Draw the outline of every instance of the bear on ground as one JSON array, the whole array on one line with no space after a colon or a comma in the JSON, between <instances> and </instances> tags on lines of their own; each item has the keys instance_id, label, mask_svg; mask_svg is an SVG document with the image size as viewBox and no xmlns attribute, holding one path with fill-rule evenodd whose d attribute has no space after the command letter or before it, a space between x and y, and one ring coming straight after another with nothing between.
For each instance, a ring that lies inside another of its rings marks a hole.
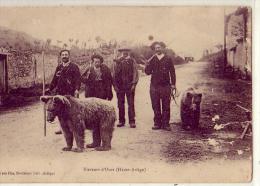
<instances>
[{"instance_id":1,"label":"bear on ground","mask_svg":"<svg viewBox=\"0 0 260 186\"><path fill-rule=\"evenodd\" d=\"M202 95L201 93L197 93L194 88L188 88L183 94L182 96L180 108L180 112L182 123L182 128L186 130L199 128L198 127L199 125L200 115L200 106L202 99Z\"/></svg>"},{"instance_id":2,"label":"bear on ground","mask_svg":"<svg viewBox=\"0 0 260 186\"><path fill-rule=\"evenodd\" d=\"M53 122L56 116L58 117L67 145L67 146L63 148L64 151L68 151L83 152L84 146L84 133L85 129L93 130L93 142L97 141L96 137L100 138L99 146L98 144L95 150L102 151L106 151L111 149L111 145L112 135L116 119L116 113L114 108L109 101L96 98L87 98L81 99L75 98L71 96L63 96L57 95L55 96L42 96L40 100L46 103L47 113L47 121ZM77 147L78 148L72 149L73 143L73 139L75 139ZM94 131L96 132L94 136Z\"/></svg>"}]
</instances>

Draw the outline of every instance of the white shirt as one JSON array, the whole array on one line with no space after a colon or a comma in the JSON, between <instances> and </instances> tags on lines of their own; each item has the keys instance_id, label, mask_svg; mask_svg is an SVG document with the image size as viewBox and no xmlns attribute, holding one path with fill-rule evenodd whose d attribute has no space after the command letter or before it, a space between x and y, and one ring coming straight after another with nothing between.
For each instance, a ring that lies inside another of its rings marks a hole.
<instances>
[{"instance_id":1,"label":"white shirt","mask_svg":"<svg viewBox=\"0 0 260 186\"><path fill-rule=\"evenodd\" d=\"M101 75L102 77L101 69L100 67L98 68L97 69L94 65L94 70L96 74L96 79L94 80L102 80Z\"/></svg>"},{"instance_id":2,"label":"white shirt","mask_svg":"<svg viewBox=\"0 0 260 186\"><path fill-rule=\"evenodd\" d=\"M70 63L70 61L66 63L62 62L64 63L62 63L63 67L67 67Z\"/></svg>"}]
</instances>

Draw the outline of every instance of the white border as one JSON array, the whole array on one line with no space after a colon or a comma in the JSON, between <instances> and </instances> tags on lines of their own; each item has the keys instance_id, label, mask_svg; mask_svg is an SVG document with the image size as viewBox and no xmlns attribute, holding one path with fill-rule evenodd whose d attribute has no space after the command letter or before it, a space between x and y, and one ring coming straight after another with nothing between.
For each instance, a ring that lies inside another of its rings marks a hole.
<instances>
[{"instance_id":1,"label":"white border","mask_svg":"<svg viewBox=\"0 0 260 186\"><path fill-rule=\"evenodd\" d=\"M95 6L170 6L168 5L181 6L190 5L197 6L201 5L206 6L233 6L251 6L253 13L252 20L253 18L253 45L252 49L253 53L252 57L253 67L253 122L254 120L253 129L253 145L254 149L253 154L253 179L251 183L233 184L178 184L178 186L187 185L196 185L200 186L205 185L212 185L231 186L235 185L248 186L260 186L260 126L258 122L260 121L260 101L259 97L260 93L260 40L260 0L0 0L0 7L3 6L80 6L84 5ZM111 186L115 184L76 184L79 185L106 185ZM144 184L116 184L117 186L126 185L146 185ZM62 184L47 184L51 186L54 185L64 185ZM163 184L165 185L174 186L174 183L170 184ZM150 185L157 186L162 184L148 184ZM17 184L7 184L10 185L19 185ZM35 185L44 185L42 184L32 184ZM75 184L65 184L68 185L77 185ZM1 185L8 185L6 184L0 184Z\"/></svg>"},{"instance_id":2,"label":"white border","mask_svg":"<svg viewBox=\"0 0 260 186\"><path fill-rule=\"evenodd\" d=\"M57 6L61 5L66 6L94 5L105 6L109 5L128 6L167 6L172 5L179 6L194 5L217 6L221 5L225 6L234 5L248 6L253 5L253 0L0 0L0 6Z\"/></svg>"}]
</instances>

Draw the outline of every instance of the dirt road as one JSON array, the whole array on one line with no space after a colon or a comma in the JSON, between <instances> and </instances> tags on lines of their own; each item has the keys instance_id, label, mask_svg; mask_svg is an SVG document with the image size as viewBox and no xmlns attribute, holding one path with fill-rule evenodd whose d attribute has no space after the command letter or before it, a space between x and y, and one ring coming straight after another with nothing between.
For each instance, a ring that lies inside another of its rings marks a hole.
<instances>
[{"instance_id":1,"label":"dirt road","mask_svg":"<svg viewBox=\"0 0 260 186\"><path fill-rule=\"evenodd\" d=\"M195 161L196 158L183 162L170 162L167 153L169 150L169 144L179 139L180 135L184 138L188 134L191 145L194 141L190 138L191 134L180 132L178 124L172 125L173 131L155 131L151 130L153 123L153 114L150 101L149 92L150 77L145 76L140 79L136 91L136 111L137 129L131 129L128 125L123 128L116 128L112 142L112 150L108 152L98 152L87 148L84 153L62 152L61 149L65 144L63 136L53 134L58 128L58 123L54 124L48 124L47 129L47 137L43 137L43 105L38 102L32 105L21 108L11 111L7 111L0 114L0 139L1 143L0 150L0 170L2 174L0 177L0 182L23 182L88 182L112 182L113 180L117 182L174 182L232 182L245 181L250 179L251 162L250 158L235 160L230 160L223 157L219 157L208 160L207 159ZM177 81L177 86L180 92L202 81L203 77L201 71L206 67L207 63L202 62L184 65L176 67ZM180 123L179 109L172 101L171 122L176 123ZM86 133L86 143L91 143L91 134L88 130ZM115 96L112 101L115 106L117 105Z\"/></svg>"}]
</instances>

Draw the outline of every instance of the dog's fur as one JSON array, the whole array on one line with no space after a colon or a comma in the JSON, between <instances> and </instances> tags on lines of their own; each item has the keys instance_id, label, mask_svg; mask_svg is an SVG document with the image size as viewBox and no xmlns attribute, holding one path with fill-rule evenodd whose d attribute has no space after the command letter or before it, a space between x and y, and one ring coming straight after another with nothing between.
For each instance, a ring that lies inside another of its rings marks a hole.
<instances>
[{"instance_id":1,"label":"dog's fur","mask_svg":"<svg viewBox=\"0 0 260 186\"><path fill-rule=\"evenodd\" d=\"M189 128L193 129L198 128L199 124L200 116L200 106L202 99L202 94L195 91L196 90L192 88L188 88L183 94L182 96L180 108L180 112L182 123L182 127L185 129L189 129Z\"/></svg>"},{"instance_id":2,"label":"dog's fur","mask_svg":"<svg viewBox=\"0 0 260 186\"><path fill-rule=\"evenodd\" d=\"M109 101L104 100L97 98L87 98L81 99L75 98L71 96L62 96L58 95L56 96L42 96L41 101L45 102L47 107L47 120L51 122L58 116L60 123L67 145L63 150L71 150L73 145L73 138L75 139L77 147L76 151L82 152L84 147L84 129L93 129L94 125L99 125L102 145L100 150L111 150L111 143L112 135L116 118L116 113L114 108Z\"/></svg>"}]
</instances>

